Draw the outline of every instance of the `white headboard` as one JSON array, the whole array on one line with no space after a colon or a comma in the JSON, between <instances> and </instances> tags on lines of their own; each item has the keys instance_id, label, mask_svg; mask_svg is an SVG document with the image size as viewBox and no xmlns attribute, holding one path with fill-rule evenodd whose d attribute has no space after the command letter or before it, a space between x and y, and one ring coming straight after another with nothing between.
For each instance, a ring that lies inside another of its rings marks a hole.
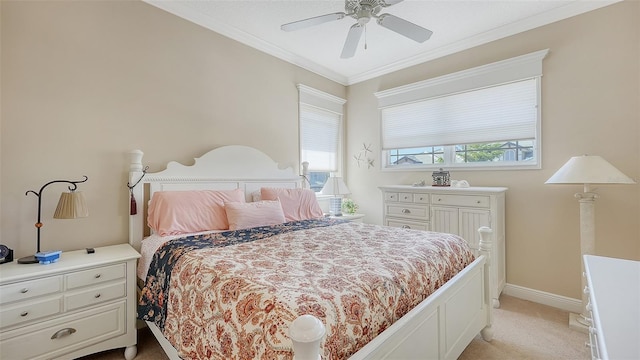
<instances>
[{"instance_id":1,"label":"white headboard","mask_svg":"<svg viewBox=\"0 0 640 360\"><path fill-rule=\"evenodd\" d=\"M246 201L251 201L251 192L259 191L261 187L273 187L296 188L304 186L303 177L297 174L291 167L282 169L267 155L256 149L247 146L233 145L214 149L200 157L195 159L195 164L191 166L186 166L173 161L168 163L166 170L154 173L143 173L143 152L139 150L130 151L131 158L129 172L129 184L135 184L142 177L141 181L133 189L133 194L138 205L137 215L130 215L129 228L129 243L139 252L147 221L144 209L144 199L150 199L155 191L172 190L223 190L239 188L245 190Z\"/></svg>"}]
</instances>

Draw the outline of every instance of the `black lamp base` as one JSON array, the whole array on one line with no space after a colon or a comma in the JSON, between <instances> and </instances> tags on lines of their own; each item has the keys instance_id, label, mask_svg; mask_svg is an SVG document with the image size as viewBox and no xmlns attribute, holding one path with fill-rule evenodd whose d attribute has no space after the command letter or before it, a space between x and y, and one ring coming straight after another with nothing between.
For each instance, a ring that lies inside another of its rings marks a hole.
<instances>
[{"instance_id":1,"label":"black lamp base","mask_svg":"<svg viewBox=\"0 0 640 360\"><path fill-rule=\"evenodd\" d=\"M31 256L23 257L17 260L18 263L21 264L30 264L39 263L39 260L33 255Z\"/></svg>"}]
</instances>

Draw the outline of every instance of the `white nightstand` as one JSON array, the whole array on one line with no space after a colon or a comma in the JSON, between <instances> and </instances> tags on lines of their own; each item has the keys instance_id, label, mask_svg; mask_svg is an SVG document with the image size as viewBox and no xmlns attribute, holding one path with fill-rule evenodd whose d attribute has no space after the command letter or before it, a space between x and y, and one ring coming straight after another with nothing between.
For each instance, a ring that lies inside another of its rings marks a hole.
<instances>
[{"instance_id":1,"label":"white nightstand","mask_svg":"<svg viewBox=\"0 0 640 360\"><path fill-rule=\"evenodd\" d=\"M0 266L0 359L30 359L75 358L114 348L125 347L124 356L129 360L134 358L137 352L136 313L137 298L135 280L136 259L141 256L128 244L95 248L94 254L87 254L86 250L63 252L57 262L48 265L7 263Z\"/></svg>"},{"instance_id":2,"label":"white nightstand","mask_svg":"<svg viewBox=\"0 0 640 360\"><path fill-rule=\"evenodd\" d=\"M359 213L353 214L346 214L344 212L342 216L330 216L330 218L341 219L350 220L348 221L355 222L363 222L363 218L366 216L363 214L357 214Z\"/></svg>"}]
</instances>

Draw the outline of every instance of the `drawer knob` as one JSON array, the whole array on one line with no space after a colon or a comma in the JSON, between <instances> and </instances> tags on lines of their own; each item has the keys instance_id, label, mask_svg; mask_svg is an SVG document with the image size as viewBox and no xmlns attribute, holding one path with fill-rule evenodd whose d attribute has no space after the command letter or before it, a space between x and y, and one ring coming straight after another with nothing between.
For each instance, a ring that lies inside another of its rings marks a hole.
<instances>
[{"instance_id":1,"label":"drawer knob","mask_svg":"<svg viewBox=\"0 0 640 360\"><path fill-rule=\"evenodd\" d=\"M52 335L51 339L59 339L72 334L76 332L76 329L72 328L65 328L58 331Z\"/></svg>"},{"instance_id":2,"label":"drawer knob","mask_svg":"<svg viewBox=\"0 0 640 360\"><path fill-rule=\"evenodd\" d=\"M408 225L403 225L402 228L409 229L410 229L412 228Z\"/></svg>"},{"instance_id":3,"label":"drawer knob","mask_svg":"<svg viewBox=\"0 0 640 360\"><path fill-rule=\"evenodd\" d=\"M408 209L404 208L403 210L402 208L402 213L405 214L409 214L412 212Z\"/></svg>"},{"instance_id":4,"label":"drawer knob","mask_svg":"<svg viewBox=\"0 0 640 360\"><path fill-rule=\"evenodd\" d=\"M441 201L443 199L439 198L438 197L437 201Z\"/></svg>"},{"instance_id":5,"label":"drawer knob","mask_svg":"<svg viewBox=\"0 0 640 360\"><path fill-rule=\"evenodd\" d=\"M477 199L477 204L480 204L482 202L478 200Z\"/></svg>"},{"instance_id":6,"label":"drawer knob","mask_svg":"<svg viewBox=\"0 0 640 360\"><path fill-rule=\"evenodd\" d=\"M94 295L94 298L98 299L99 297L100 299L101 295L102 294L98 293Z\"/></svg>"},{"instance_id":7,"label":"drawer knob","mask_svg":"<svg viewBox=\"0 0 640 360\"><path fill-rule=\"evenodd\" d=\"M97 274L93 277L97 279L101 277L101 274Z\"/></svg>"},{"instance_id":8,"label":"drawer knob","mask_svg":"<svg viewBox=\"0 0 640 360\"><path fill-rule=\"evenodd\" d=\"M20 290L21 294L22 292L23 294L28 292L29 290L28 288L24 288Z\"/></svg>"},{"instance_id":9,"label":"drawer knob","mask_svg":"<svg viewBox=\"0 0 640 360\"><path fill-rule=\"evenodd\" d=\"M24 311L20 313L20 316L23 317L27 316L29 313L28 311Z\"/></svg>"}]
</instances>

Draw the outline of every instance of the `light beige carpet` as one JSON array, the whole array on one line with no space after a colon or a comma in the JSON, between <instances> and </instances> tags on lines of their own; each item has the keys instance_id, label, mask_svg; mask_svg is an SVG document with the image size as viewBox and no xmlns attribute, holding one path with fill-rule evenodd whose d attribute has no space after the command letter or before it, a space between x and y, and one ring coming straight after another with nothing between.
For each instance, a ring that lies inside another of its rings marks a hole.
<instances>
[{"instance_id":1,"label":"light beige carpet","mask_svg":"<svg viewBox=\"0 0 640 360\"><path fill-rule=\"evenodd\" d=\"M504 359L512 360L529 359L552 360L573 360L590 359L590 355L585 343L588 339L586 334L568 328L568 312L547 306L503 295L501 299L501 307L494 310L494 338L492 342L486 342L478 336L465 350L458 360ZM135 360L163 360L167 359L161 348L147 328L139 330L138 341L138 355ZM117 349L81 358L83 360L110 360L123 359L123 349Z\"/></svg>"}]
</instances>

